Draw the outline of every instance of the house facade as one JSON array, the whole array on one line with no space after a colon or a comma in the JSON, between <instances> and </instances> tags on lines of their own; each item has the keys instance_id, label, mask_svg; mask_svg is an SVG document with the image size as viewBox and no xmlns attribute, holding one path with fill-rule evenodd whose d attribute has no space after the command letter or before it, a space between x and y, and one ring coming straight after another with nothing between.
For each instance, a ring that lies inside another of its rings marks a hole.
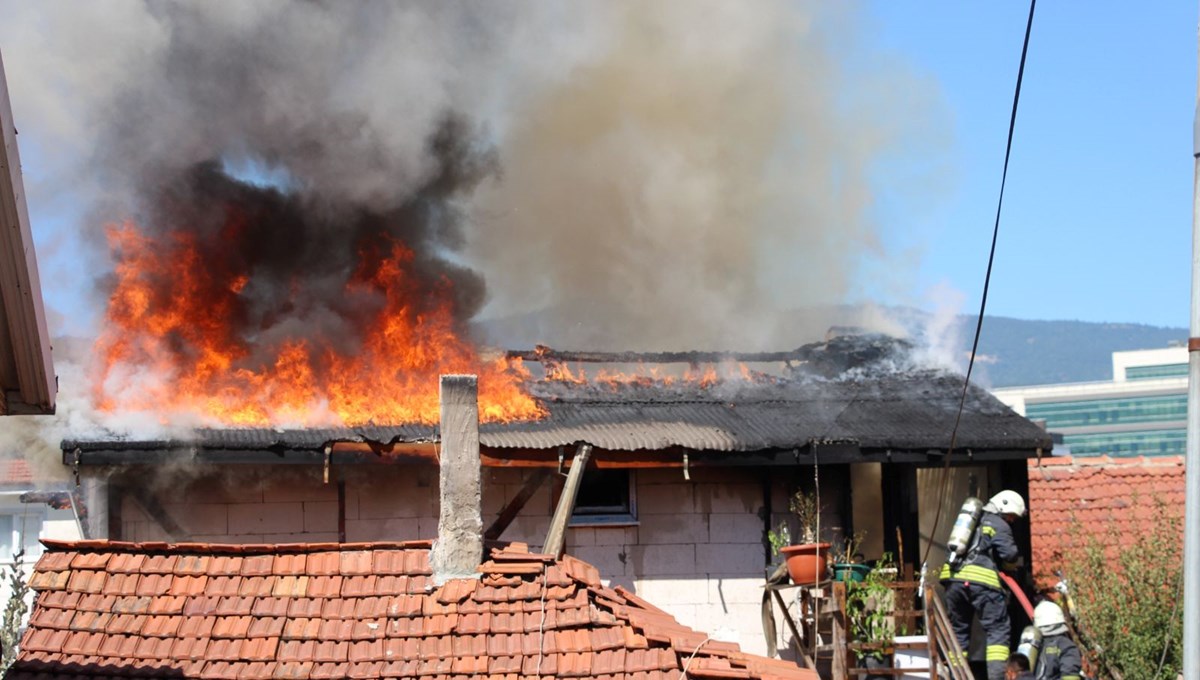
<instances>
[{"instance_id":1,"label":"house facade","mask_svg":"<svg viewBox=\"0 0 1200 680\"><path fill-rule=\"evenodd\" d=\"M765 572L772 559L767 532L785 521L799 535L787 503L798 490L820 498L822 539L832 542L862 532L861 556L869 561L888 553L916 571L932 536L945 536L964 495L986 495L1007 487L1027 494L1026 459L1049 454L1051 443L1045 432L972 385L968 392L949 468L944 461L962 390L961 376L929 370L871 372L870 360L820 376L759 381L707 390L642 384L610 389L556 383L533 386L549 413L542 421L480 425L482 507L489 538L526 542L536 551L544 542L564 477L583 442L593 449L565 539L566 551L595 565L606 585L620 585L655 602L687 625L757 653L766 651L761 612ZM404 426L327 430L203 430L177 441L64 441L64 463L78 470L89 497L91 536L134 542L287 543L425 540L437 534L439 433L434 427ZM941 564L941 546L934 540L929 565ZM1018 527L1018 539L1028 546L1028 529Z\"/></svg>"}]
</instances>

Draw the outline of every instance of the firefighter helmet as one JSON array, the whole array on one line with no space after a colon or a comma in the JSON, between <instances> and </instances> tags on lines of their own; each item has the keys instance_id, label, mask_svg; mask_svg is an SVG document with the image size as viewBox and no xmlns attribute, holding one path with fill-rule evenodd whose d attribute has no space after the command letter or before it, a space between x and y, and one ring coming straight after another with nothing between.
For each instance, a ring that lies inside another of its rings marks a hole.
<instances>
[{"instance_id":1,"label":"firefighter helmet","mask_svg":"<svg viewBox=\"0 0 1200 680\"><path fill-rule=\"evenodd\" d=\"M1038 604L1034 609L1033 622L1038 628L1044 628L1059 625L1065 623L1065 618L1062 610L1060 606L1052 601L1047 600Z\"/></svg>"},{"instance_id":2,"label":"firefighter helmet","mask_svg":"<svg viewBox=\"0 0 1200 680\"><path fill-rule=\"evenodd\" d=\"M1025 515L1026 509L1026 505L1020 494L1010 490L1005 490L996 494L990 499L989 504L995 508L995 512L999 514L1012 514L1020 517Z\"/></svg>"}]
</instances>

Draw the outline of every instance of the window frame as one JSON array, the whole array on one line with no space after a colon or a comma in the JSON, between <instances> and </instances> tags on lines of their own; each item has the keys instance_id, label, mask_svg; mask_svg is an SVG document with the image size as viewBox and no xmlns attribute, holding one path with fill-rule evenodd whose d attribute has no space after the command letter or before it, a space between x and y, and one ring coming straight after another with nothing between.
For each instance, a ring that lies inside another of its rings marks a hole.
<instances>
[{"instance_id":1,"label":"window frame","mask_svg":"<svg viewBox=\"0 0 1200 680\"><path fill-rule=\"evenodd\" d=\"M567 527L600 527L637 526L639 522L637 518L636 477L636 471L629 468L607 468L608 471L623 472L626 477L628 503L626 508L618 508L614 506L582 506L597 508L601 512L579 514L580 507L577 502L567 523Z\"/></svg>"}]
</instances>

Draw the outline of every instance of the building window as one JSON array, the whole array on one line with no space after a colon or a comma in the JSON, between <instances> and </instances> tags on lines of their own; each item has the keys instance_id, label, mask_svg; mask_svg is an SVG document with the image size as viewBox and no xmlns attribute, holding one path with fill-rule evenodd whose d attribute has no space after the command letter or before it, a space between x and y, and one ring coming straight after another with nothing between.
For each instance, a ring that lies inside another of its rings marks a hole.
<instances>
[{"instance_id":1,"label":"building window","mask_svg":"<svg viewBox=\"0 0 1200 680\"><path fill-rule=\"evenodd\" d=\"M27 562L41 555L42 549L39 540L42 523L42 515L31 512L4 512L0 509L0 562L11 562L19 548L23 547L25 552L22 559Z\"/></svg>"},{"instance_id":2,"label":"building window","mask_svg":"<svg viewBox=\"0 0 1200 680\"><path fill-rule=\"evenodd\" d=\"M584 473L576 499L575 507L570 522L571 526L588 525L612 525L631 524L636 522L636 497L633 471L623 469L609 469L587 468Z\"/></svg>"}]
</instances>

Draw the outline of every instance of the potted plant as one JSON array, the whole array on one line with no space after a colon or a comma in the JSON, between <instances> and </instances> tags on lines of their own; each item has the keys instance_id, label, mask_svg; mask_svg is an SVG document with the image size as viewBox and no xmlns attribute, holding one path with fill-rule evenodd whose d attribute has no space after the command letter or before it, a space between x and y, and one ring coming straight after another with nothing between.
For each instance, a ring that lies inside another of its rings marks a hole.
<instances>
[{"instance_id":1,"label":"potted plant","mask_svg":"<svg viewBox=\"0 0 1200 680\"><path fill-rule=\"evenodd\" d=\"M865 538L865 532L860 531L848 536L844 536L839 542L833 553L833 580L838 581L852 581L861 582L871 570L870 566L862 563L862 556L859 550Z\"/></svg>"},{"instance_id":2,"label":"potted plant","mask_svg":"<svg viewBox=\"0 0 1200 680\"><path fill-rule=\"evenodd\" d=\"M831 544L817 542L817 531L819 524L820 508L815 495L801 490L796 492L790 499L790 509L796 517L802 543L785 547L780 550L785 556L789 574L793 582L799 584L816 583L826 578L828 552Z\"/></svg>"},{"instance_id":3,"label":"potted plant","mask_svg":"<svg viewBox=\"0 0 1200 680\"><path fill-rule=\"evenodd\" d=\"M871 669L891 668L895 633L895 622L893 614L895 607L895 591L889 586L896 580L897 571L889 553L885 553L861 581L846 581L846 613L850 631L855 643L854 651L862 668ZM865 678L890 678L887 674L869 675Z\"/></svg>"},{"instance_id":4,"label":"potted plant","mask_svg":"<svg viewBox=\"0 0 1200 680\"><path fill-rule=\"evenodd\" d=\"M790 544L790 531L787 521L781 521L778 526L767 531L767 537L771 552L771 559L765 571L769 582L783 582L785 575L782 570L784 563L784 557L781 551Z\"/></svg>"}]
</instances>

